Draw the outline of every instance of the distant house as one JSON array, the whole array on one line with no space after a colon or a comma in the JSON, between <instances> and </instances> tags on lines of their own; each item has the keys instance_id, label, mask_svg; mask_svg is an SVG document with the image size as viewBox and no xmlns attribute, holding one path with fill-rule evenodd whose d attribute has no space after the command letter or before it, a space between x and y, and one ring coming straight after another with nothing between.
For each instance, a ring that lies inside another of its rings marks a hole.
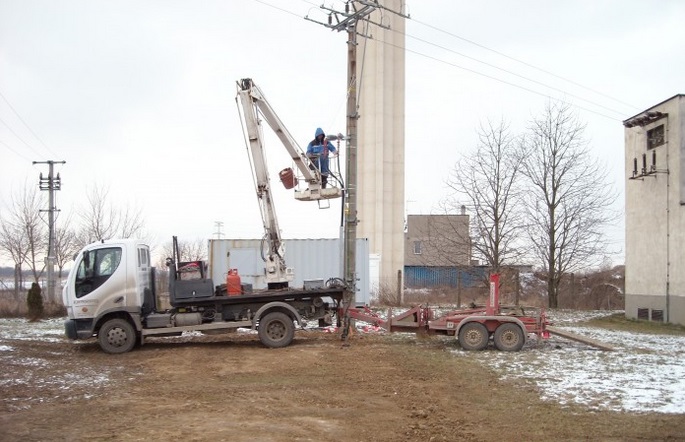
<instances>
[{"instance_id":1,"label":"distant house","mask_svg":"<svg viewBox=\"0 0 685 442\"><path fill-rule=\"evenodd\" d=\"M644 111L624 121L626 186L625 197L626 258L625 265L625 317L674 323L685 325L685 225L685 95L679 94Z\"/></svg>"},{"instance_id":2,"label":"distant house","mask_svg":"<svg viewBox=\"0 0 685 442\"><path fill-rule=\"evenodd\" d=\"M478 284L483 279L481 272L473 273L476 269L472 267L472 253L471 240L469 234L469 217L463 209L460 215L408 215L405 236L405 255L404 260L405 286L410 287L466 287Z\"/></svg>"},{"instance_id":3,"label":"distant house","mask_svg":"<svg viewBox=\"0 0 685 442\"><path fill-rule=\"evenodd\" d=\"M404 262L405 266L467 266L471 264L471 241L469 231L469 216L464 211L458 215L407 215L407 227L405 235L405 257Z\"/></svg>"}]
</instances>

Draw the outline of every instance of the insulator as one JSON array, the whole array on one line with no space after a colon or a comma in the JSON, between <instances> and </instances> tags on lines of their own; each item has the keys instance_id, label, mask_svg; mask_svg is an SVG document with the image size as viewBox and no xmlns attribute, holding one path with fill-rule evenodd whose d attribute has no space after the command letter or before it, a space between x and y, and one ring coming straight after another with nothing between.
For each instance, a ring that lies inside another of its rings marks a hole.
<instances>
[{"instance_id":1,"label":"insulator","mask_svg":"<svg viewBox=\"0 0 685 442\"><path fill-rule=\"evenodd\" d=\"M637 163L638 165L637 159L635 156L634 161L634 165L633 176L637 176L638 172L638 168Z\"/></svg>"},{"instance_id":2,"label":"insulator","mask_svg":"<svg viewBox=\"0 0 685 442\"><path fill-rule=\"evenodd\" d=\"M647 162L646 157L646 153L643 153L642 156L643 169L643 173L646 172L646 166Z\"/></svg>"}]
</instances>

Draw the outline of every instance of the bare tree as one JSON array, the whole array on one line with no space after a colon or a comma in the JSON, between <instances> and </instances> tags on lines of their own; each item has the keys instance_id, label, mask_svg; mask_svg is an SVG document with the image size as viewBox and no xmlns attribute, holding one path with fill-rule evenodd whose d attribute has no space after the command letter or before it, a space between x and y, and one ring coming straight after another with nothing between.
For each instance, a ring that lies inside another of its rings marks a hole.
<instances>
[{"instance_id":1,"label":"bare tree","mask_svg":"<svg viewBox=\"0 0 685 442\"><path fill-rule=\"evenodd\" d=\"M486 125L481 125L478 132L479 142L475 149L461 157L447 181L448 186L454 193L444 202L447 207L455 207L460 201L468 206L471 212L471 231L472 247L474 255L486 262L493 272L498 273L503 265L515 263L523 254L524 246L520 238L523 224L520 208L520 179L521 158L518 154L507 124L502 120L496 125L489 121Z\"/></svg>"},{"instance_id":2,"label":"bare tree","mask_svg":"<svg viewBox=\"0 0 685 442\"><path fill-rule=\"evenodd\" d=\"M132 208L128 205L122 208L114 205L109 201L109 189L96 184L88 193L87 197L88 203L78 214L81 221L81 226L76 237L77 250L92 242L104 239L119 238L129 238L143 235L144 224L141 210Z\"/></svg>"},{"instance_id":3,"label":"bare tree","mask_svg":"<svg viewBox=\"0 0 685 442\"><path fill-rule=\"evenodd\" d=\"M41 219L40 212L44 202L36 188L30 189L25 185L20 191L11 197L11 205L7 209L4 216L0 221L0 246L11 258L15 264L15 281L17 289L21 284L22 265L27 265L31 271L34 282L38 282L45 267L44 260L47 249L47 224Z\"/></svg>"},{"instance_id":4,"label":"bare tree","mask_svg":"<svg viewBox=\"0 0 685 442\"><path fill-rule=\"evenodd\" d=\"M564 274L592 266L601 258L608 244L602 230L616 217L609 208L616 198L616 193L606 181L603 169L591 155L583 135L585 127L572 112L569 105L561 103L548 103L543 114L532 121L527 135L521 145L521 152L523 160L523 174L529 179L530 189L529 196L525 199L530 223L528 233L533 246L533 252L544 268L546 273L549 307L554 308L558 306L559 285Z\"/></svg>"},{"instance_id":5,"label":"bare tree","mask_svg":"<svg viewBox=\"0 0 685 442\"><path fill-rule=\"evenodd\" d=\"M27 254L27 242L21 230L21 226L17 225L12 220L6 219L4 216L0 218L0 247L6 256L10 258L14 264L14 296L18 299L23 282L22 265Z\"/></svg>"},{"instance_id":6,"label":"bare tree","mask_svg":"<svg viewBox=\"0 0 685 442\"><path fill-rule=\"evenodd\" d=\"M67 227L55 227L55 249L56 263L58 267L58 276L61 280L63 270L66 264L72 260L74 256L79 250L77 245L76 234L73 230ZM71 226L71 216L69 216L62 224L67 226Z\"/></svg>"},{"instance_id":7,"label":"bare tree","mask_svg":"<svg viewBox=\"0 0 685 442\"><path fill-rule=\"evenodd\" d=\"M188 241L178 240L179 258L182 261L196 261L207 260L208 253L206 240L197 237L194 241ZM163 245L161 258L165 259L173 256L173 242L168 242Z\"/></svg>"}]
</instances>

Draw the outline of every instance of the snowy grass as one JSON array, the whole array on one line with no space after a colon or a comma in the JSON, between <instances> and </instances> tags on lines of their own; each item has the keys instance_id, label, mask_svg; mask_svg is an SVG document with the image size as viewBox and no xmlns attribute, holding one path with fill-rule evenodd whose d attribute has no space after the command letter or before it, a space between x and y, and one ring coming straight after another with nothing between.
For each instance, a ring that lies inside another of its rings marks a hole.
<instances>
[{"instance_id":1,"label":"snowy grass","mask_svg":"<svg viewBox=\"0 0 685 442\"><path fill-rule=\"evenodd\" d=\"M519 379L536 386L543 400L556 402L562 405L576 404L597 410L672 413L685 413L685 336L677 336L609 330L581 325L584 321L616 312L587 312L557 311L549 314L555 325L565 330L613 345L617 351L607 352L598 350L588 345L553 336L547 341L527 345L521 352L509 353L492 350L481 352L469 352L454 350L456 356L474 358L499 373L502 379Z\"/></svg>"},{"instance_id":2,"label":"snowy grass","mask_svg":"<svg viewBox=\"0 0 685 442\"><path fill-rule=\"evenodd\" d=\"M549 319L556 327L612 345L617 351L606 352L587 345L555 336L545 341L537 341L534 335L521 352L510 353L497 351L493 348L482 352L466 352L457 347L453 352L456 356L474 359L496 371L502 379L521 380L536 387L542 399L563 405L572 404L582 405L594 410L626 411L633 412L685 413L685 336L679 335L638 333L587 326L587 321L623 312L602 310L598 311L555 310L548 312ZM387 316L387 309L374 309L384 320ZM451 308L435 308L438 315L446 313ZM357 328L361 333L368 330L358 323ZM403 334L405 338L411 339L412 334ZM392 314L397 314L403 310L398 308Z\"/></svg>"}]
</instances>

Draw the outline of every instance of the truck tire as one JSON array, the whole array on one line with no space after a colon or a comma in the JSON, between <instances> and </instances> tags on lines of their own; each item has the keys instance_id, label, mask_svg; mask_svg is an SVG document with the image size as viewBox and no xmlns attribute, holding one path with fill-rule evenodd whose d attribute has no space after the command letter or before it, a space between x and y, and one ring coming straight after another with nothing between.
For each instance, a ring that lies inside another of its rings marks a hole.
<instances>
[{"instance_id":1,"label":"truck tire","mask_svg":"<svg viewBox=\"0 0 685 442\"><path fill-rule=\"evenodd\" d=\"M494 336L494 343L497 349L501 351L520 351L525 342L525 337L522 330L517 324L511 323L502 323L496 330Z\"/></svg>"},{"instance_id":2,"label":"truck tire","mask_svg":"<svg viewBox=\"0 0 685 442\"><path fill-rule=\"evenodd\" d=\"M259 320L258 331L259 338L263 345L270 348L280 348L288 346L293 340L295 330L293 320L287 314L280 312L269 313Z\"/></svg>"},{"instance_id":3,"label":"truck tire","mask_svg":"<svg viewBox=\"0 0 685 442\"><path fill-rule=\"evenodd\" d=\"M489 339L489 334L487 328L482 324L478 322L468 322L461 327L459 332L458 341L463 349L469 351L478 351L483 350L487 347Z\"/></svg>"},{"instance_id":4,"label":"truck tire","mask_svg":"<svg viewBox=\"0 0 685 442\"><path fill-rule=\"evenodd\" d=\"M132 350L136 345L138 339L134 328L126 319L114 318L106 321L101 327L98 333L98 341L101 348L104 352L111 354L118 354L125 353Z\"/></svg>"}]
</instances>

